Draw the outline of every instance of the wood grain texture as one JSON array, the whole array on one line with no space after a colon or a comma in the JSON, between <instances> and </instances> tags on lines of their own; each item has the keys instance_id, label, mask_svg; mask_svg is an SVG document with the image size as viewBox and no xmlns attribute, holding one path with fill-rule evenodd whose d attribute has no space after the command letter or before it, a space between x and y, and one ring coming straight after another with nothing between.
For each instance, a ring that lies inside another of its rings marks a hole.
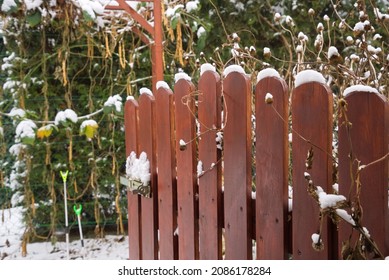
<instances>
[{"instance_id":1,"label":"wood grain texture","mask_svg":"<svg viewBox=\"0 0 389 280\"><path fill-rule=\"evenodd\" d=\"M288 120L289 108L288 89L285 81L275 77L268 77L261 80L256 87L256 166L256 225L257 259L285 259L287 256L288 240L287 214L288 208L288 160L289 156L288 137ZM273 103L268 105L265 101L265 97L268 92L273 95Z\"/></svg>"},{"instance_id":2,"label":"wood grain texture","mask_svg":"<svg viewBox=\"0 0 389 280\"><path fill-rule=\"evenodd\" d=\"M174 108L173 91L162 87L157 90L156 97L156 119L157 123L156 127L157 137L158 179L158 210L159 220L160 244L159 249L160 253L159 258L163 260L178 259L178 239L174 232L177 227L177 200L176 177L176 164L175 153L174 130Z\"/></svg>"},{"instance_id":3,"label":"wood grain texture","mask_svg":"<svg viewBox=\"0 0 389 280\"><path fill-rule=\"evenodd\" d=\"M157 202L158 196L156 167L157 163L155 141L155 102L154 97L147 94L142 94L139 99L139 153L145 152L150 163L150 168L151 178L150 182L151 190L151 198L141 196L141 217L142 239L142 259L147 260L158 259L158 225Z\"/></svg>"},{"instance_id":4,"label":"wood grain texture","mask_svg":"<svg viewBox=\"0 0 389 280\"><path fill-rule=\"evenodd\" d=\"M224 188L225 238L225 259L252 259L252 248L251 233L252 229L251 216L251 205L249 201L251 199L252 183L251 170L252 166L251 147L251 84L249 80L245 75L235 72L231 72L224 80L224 96L226 105L224 115L227 119L224 131Z\"/></svg>"},{"instance_id":5,"label":"wood grain texture","mask_svg":"<svg viewBox=\"0 0 389 280\"><path fill-rule=\"evenodd\" d=\"M217 148L216 142L217 130L221 128L221 84L219 75L211 71L207 71L201 76L199 84L198 116L200 125L199 154L199 158L203 165L204 174L199 179L199 240L200 259L222 259L222 226L221 199L222 173L221 150Z\"/></svg>"},{"instance_id":6,"label":"wood grain texture","mask_svg":"<svg viewBox=\"0 0 389 280\"><path fill-rule=\"evenodd\" d=\"M310 82L295 88L292 94L292 126L294 130L293 135L292 147L293 165L293 259L326 259L331 258L328 246L332 241L332 235L329 231L328 222L323 220L322 239L325 245L323 251L315 251L312 246L312 242L311 235L319 232L319 207L316 201L308 194L307 189L308 185L304 177L304 172L308 172L311 176L313 181L316 186L320 186L328 193L332 193L332 129L333 99L331 91L325 85L315 82ZM311 169L307 170L306 165L307 152L313 147L313 164ZM303 136L308 142L302 139L297 133Z\"/></svg>"},{"instance_id":7,"label":"wood grain texture","mask_svg":"<svg viewBox=\"0 0 389 280\"><path fill-rule=\"evenodd\" d=\"M142 259L141 250L141 239L140 216L140 199L138 195L134 195L127 191L128 207L128 213L134 213L128 216L128 224L129 246L129 258L132 260L138 260ZM138 138L139 134L138 127L138 102L134 100L128 100L125 104L124 112L125 134L126 153L127 158L133 151L138 154L138 142L139 144Z\"/></svg>"},{"instance_id":8,"label":"wood grain texture","mask_svg":"<svg viewBox=\"0 0 389 280\"><path fill-rule=\"evenodd\" d=\"M344 116L340 117L339 134L339 189L340 193L348 197L351 189L351 200L354 200L356 193L356 186L351 181L355 181L357 170L357 165L356 161L360 161L360 165L365 165L385 156L388 152L388 138L389 134L388 125L389 118L388 111L388 102L384 97L376 93L356 91L349 94L345 99L347 103L347 116L352 125L348 133L345 125L341 125L345 120ZM361 171L360 175L361 189L360 201L363 213L361 224L368 229L372 238L374 239L382 253L386 256L389 254L389 230L388 195L388 158L379 162ZM344 222L341 222L339 230L339 250L342 246L342 242L349 239L352 233L352 239L355 243L358 237L358 233L352 231L350 226ZM350 153L352 156L352 161L350 158ZM355 180L350 180L352 176Z\"/></svg>"},{"instance_id":9,"label":"wood grain texture","mask_svg":"<svg viewBox=\"0 0 389 280\"><path fill-rule=\"evenodd\" d=\"M175 85L174 91L175 103L176 150L177 168L177 184L178 214L179 258L183 260L190 259L198 259L198 201L196 200L197 190L197 175L196 138L196 130L194 114L195 114L195 103L192 95L196 92L193 84L181 78ZM187 143L185 149L180 147L180 139Z\"/></svg>"}]
</instances>

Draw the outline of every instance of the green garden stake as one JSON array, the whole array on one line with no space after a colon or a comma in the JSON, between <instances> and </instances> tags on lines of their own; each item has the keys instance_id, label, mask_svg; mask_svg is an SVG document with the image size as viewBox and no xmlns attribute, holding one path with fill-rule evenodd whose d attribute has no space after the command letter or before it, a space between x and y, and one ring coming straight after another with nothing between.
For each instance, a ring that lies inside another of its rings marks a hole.
<instances>
[{"instance_id":1,"label":"green garden stake","mask_svg":"<svg viewBox=\"0 0 389 280\"><path fill-rule=\"evenodd\" d=\"M61 176L63 180L64 188L64 199L65 217L65 224L66 238L67 256L68 261L69 259L69 233L68 218L67 199L67 178L69 170L68 172L68 170L64 172L62 171L60 171Z\"/></svg>"},{"instance_id":2,"label":"green garden stake","mask_svg":"<svg viewBox=\"0 0 389 280\"><path fill-rule=\"evenodd\" d=\"M82 206L80 203L78 209L75 204L73 207L73 209L77 216L79 229L81 243L82 247L84 247L83 234L82 232L81 219Z\"/></svg>"}]
</instances>

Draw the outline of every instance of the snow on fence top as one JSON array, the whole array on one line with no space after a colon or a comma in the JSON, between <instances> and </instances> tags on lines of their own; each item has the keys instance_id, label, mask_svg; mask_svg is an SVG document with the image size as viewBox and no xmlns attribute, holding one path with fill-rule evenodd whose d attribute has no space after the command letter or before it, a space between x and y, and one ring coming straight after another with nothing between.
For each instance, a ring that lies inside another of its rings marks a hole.
<instances>
[{"instance_id":1,"label":"snow on fence top","mask_svg":"<svg viewBox=\"0 0 389 280\"><path fill-rule=\"evenodd\" d=\"M226 67L223 72L223 76L226 77L231 73L236 72L243 74L246 74L243 68L239 65L231 65L227 67Z\"/></svg>"},{"instance_id":2,"label":"snow on fence top","mask_svg":"<svg viewBox=\"0 0 389 280\"><path fill-rule=\"evenodd\" d=\"M140 95L147 94L145 95L153 96L153 94L151 90L145 87L142 87L139 92L140 92Z\"/></svg>"},{"instance_id":3,"label":"snow on fence top","mask_svg":"<svg viewBox=\"0 0 389 280\"><path fill-rule=\"evenodd\" d=\"M216 72L216 69L212 64L208 63L204 63L206 64L202 64L200 70L200 76L204 74L207 70L208 71Z\"/></svg>"},{"instance_id":4,"label":"snow on fence top","mask_svg":"<svg viewBox=\"0 0 389 280\"><path fill-rule=\"evenodd\" d=\"M275 69L271 68L266 68L258 73L257 78L257 83L261 80L267 77L275 77L280 78L280 75Z\"/></svg>"},{"instance_id":5,"label":"snow on fence top","mask_svg":"<svg viewBox=\"0 0 389 280\"><path fill-rule=\"evenodd\" d=\"M175 82L176 84L179 80L183 79L189 81L191 81L191 77L187 74L185 72L181 72L176 74L175 75Z\"/></svg>"},{"instance_id":6,"label":"snow on fence top","mask_svg":"<svg viewBox=\"0 0 389 280\"><path fill-rule=\"evenodd\" d=\"M363 85L354 85L349 87L344 90L343 95L346 96L353 92L370 92L379 94L378 90L372 87Z\"/></svg>"},{"instance_id":7,"label":"snow on fence top","mask_svg":"<svg viewBox=\"0 0 389 280\"><path fill-rule=\"evenodd\" d=\"M168 84L164 81L158 81L156 84L156 89L158 90L160 88L164 88L169 90L170 88Z\"/></svg>"},{"instance_id":8,"label":"snow on fence top","mask_svg":"<svg viewBox=\"0 0 389 280\"><path fill-rule=\"evenodd\" d=\"M314 70L305 70L298 73L295 78L295 87L297 87L303 84L311 82L316 82L324 84L326 83L326 81L322 74Z\"/></svg>"}]
</instances>

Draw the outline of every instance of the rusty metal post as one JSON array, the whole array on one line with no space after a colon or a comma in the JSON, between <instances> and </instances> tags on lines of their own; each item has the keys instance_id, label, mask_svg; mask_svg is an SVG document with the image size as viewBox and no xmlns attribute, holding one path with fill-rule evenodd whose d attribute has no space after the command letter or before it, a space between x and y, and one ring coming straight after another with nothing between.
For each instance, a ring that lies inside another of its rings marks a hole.
<instances>
[{"instance_id":1,"label":"rusty metal post","mask_svg":"<svg viewBox=\"0 0 389 280\"><path fill-rule=\"evenodd\" d=\"M152 89L155 94L156 90L156 82L163 80L163 47L162 42L163 38L162 21L162 5L160 0L154 0L154 44L152 47L152 85Z\"/></svg>"},{"instance_id":2,"label":"rusty metal post","mask_svg":"<svg viewBox=\"0 0 389 280\"><path fill-rule=\"evenodd\" d=\"M121 10L127 12L144 30L143 32L147 32L152 39L150 40L141 32L143 31L136 28L133 30L142 40L145 44L151 44L152 73L152 90L155 94L156 90L156 82L163 80L163 46L162 41L163 41L162 18L162 1L158 0L140 0L137 2L153 2L154 10L154 25L152 25L148 22L139 14L124 0L116 0L118 6L109 5L105 7L108 10Z\"/></svg>"}]
</instances>

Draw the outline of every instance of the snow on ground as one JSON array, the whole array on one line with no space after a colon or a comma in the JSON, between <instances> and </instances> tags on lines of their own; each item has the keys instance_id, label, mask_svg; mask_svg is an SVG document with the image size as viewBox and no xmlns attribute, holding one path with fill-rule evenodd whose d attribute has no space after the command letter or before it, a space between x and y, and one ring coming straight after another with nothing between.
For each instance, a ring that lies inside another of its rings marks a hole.
<instances>
[{"instance_id":1,"label":"snow on ground","mask_svg":"<svg viewBox=\"0 0 389 280\"><path fill-rule=\"evenodd\" d=\"M22 217L22 211L20 207L10 209L0 210L0 260L67 260L67 255L66 253L67 249L66 242L59 241L54 244L50 242L35 242L27 245L27 256L23 257L21 253L21 238L24 231L24 227L21 221ZM101 260L123 260L128 259L129 253L128 239L127 236L113 235L109 235L104 238L88 239L84 239L84 247L81 246L80 240L76 237L69 244L70 259Z\"/></svg>"}]
</instances>

